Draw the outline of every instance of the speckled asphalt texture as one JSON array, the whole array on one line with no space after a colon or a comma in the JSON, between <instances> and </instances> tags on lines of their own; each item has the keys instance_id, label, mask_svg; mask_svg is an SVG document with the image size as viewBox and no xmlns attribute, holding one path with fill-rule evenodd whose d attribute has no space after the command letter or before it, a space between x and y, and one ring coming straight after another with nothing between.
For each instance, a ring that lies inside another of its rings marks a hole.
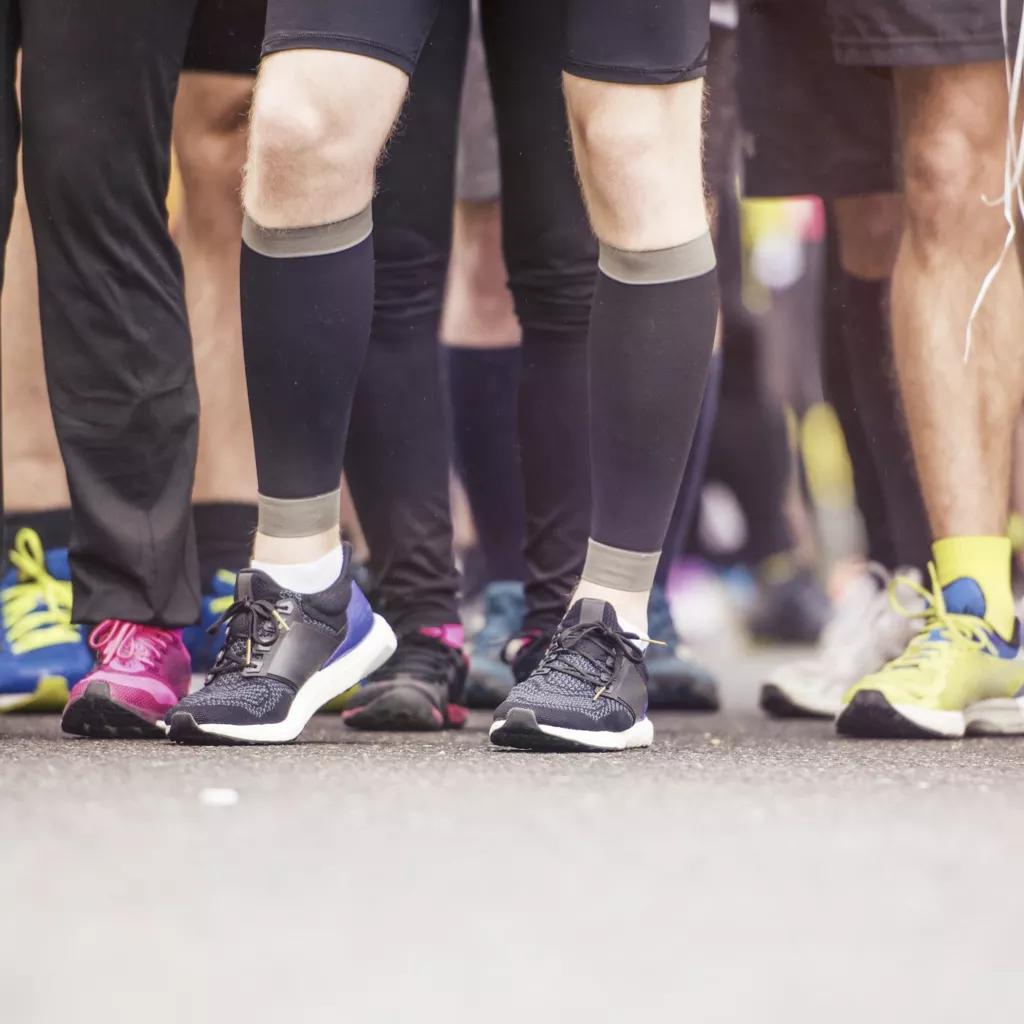
<instances>
[{"instance_id":1,"label":"speckled asphalt texture","mask_svg":"<svg viewBox=\"0 0 1024 1024\"><path fill-rule=\"evenodd\" d=\"M725 656L727 711L711 717L656 716L656 746L649 751L607 755L532 755L490 748L481 715L462 734L377 736L347 732L337 720L318 719L296 745L276 748L177 748L161 742L105 742L63 738L53 718L0 718L0 1019L4 1024L216 1022L612 1022L959 1022L1020 1020L1024 1014L1024 742L886 743L838 739L827 723L769 723L752 703L765 658ZM234 806L210 806L209 788L238 792Z\"/></svg>"}]
</instances>

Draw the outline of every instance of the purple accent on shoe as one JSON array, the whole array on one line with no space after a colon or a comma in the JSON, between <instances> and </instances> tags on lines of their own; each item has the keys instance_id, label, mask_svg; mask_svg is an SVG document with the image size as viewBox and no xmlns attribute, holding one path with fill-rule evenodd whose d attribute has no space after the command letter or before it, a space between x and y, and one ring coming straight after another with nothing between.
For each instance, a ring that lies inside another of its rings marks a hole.
<instances>
[{"instance_id":1,"label":"purple accent on shoe","mask_svg":"<svg viewBox=\"0 0 1024 1024\"><path fill-rule=\"evenodd\" d=\"M464 630L462 625L458 623L449 623L441 626L429 627L424 627L417 631L423 635L437 639L453 649L461 649L464 644Z\"/></svg>"},{"instance_id":2,"label":"purple accent on shoe","mask_svg":"<svg viewBox=\"0 0 1024 1024\"><path fill-rule=\"evenodd\" d=\"M366 598L357 584L352 582L351 594L346 614L348 626L344 640L341 644L327 660L322 667L326 667L349 653L367 637L373 625L374 619L374 614Z\"/></svg>"}]
</instances>

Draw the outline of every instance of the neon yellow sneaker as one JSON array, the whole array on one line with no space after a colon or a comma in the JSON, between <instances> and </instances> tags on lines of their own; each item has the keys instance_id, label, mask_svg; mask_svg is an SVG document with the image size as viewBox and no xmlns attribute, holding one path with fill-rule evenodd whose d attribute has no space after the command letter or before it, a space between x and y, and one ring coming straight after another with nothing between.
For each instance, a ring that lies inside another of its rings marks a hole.
<instances>
[{"instance_id":1,"label":"neon yellow sneaker","mask_svg":"<svg viewBox=\"0 0 1024 1024\"><path fill-rule=\"evenodd\" d=\"M67 552L63 548L44 552L39 536L29 528L18 530L10 557L11 568L0 583L0 712L59 712L64 708L70 690L93 666L94 660L80 629L71 624L72 597Z\"/></svg>"},{"instance_id":2,"label":"neon yellow sneaker","mask_svg":"<svg viewBox=\"0 0 1024 1024\"><path fill-rule=\"evenodd\" d=\"M873 738L959 738L967 732L1024 733L1024 707L1017 704L1024 692L1024 657L1021 652L1021 625L1017 621L1011 643L1002 639L984 619L985 602L980 586L970 578L959 578L943 590L939 587L934 566L929 566L934 593L903 579L900 583L918 591L926 601L925 624L898 657L853 686L844 697L836 725L840 734ZM1003 724L997 729L985 726L994 717ZM894 606L907 615L915 614L901 606L893 595Z\"/></svg>"}]
</instances>

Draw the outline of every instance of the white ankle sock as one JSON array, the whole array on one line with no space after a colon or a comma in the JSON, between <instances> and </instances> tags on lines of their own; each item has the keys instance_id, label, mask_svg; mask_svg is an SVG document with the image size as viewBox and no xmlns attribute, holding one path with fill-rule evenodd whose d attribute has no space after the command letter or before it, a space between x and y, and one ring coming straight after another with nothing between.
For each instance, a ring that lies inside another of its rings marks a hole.
<instances>
[{"instance_id":1,"label":"white ankle sock","mask_svg":"<svg viewBox=\"0 0 1024 1024\"><path fill-rule=\"evenodd\" d=\"M625 631L635 633L639 636L646 636L648 627L647 610L649 598L649 591L624 591L596 584L582 578L571 601L572 604L583 598L589 598L607 602L613 606L621 628ZM646 647L645 643L636 646Z\"/></svg>"},{"instance_id":2,"label":"white ankle sock","mask_svg":"<svg viewBox=\"0 0 1024 1024\"><path fill-rule=\"evenodd\" d=\"M338 578L344 568L341 545L312 561L293 564L280 564L261 561L254 559L251 564L253 568L268 574L280 587L299 593L306 594L318 593L329 588Z\"/></svg>"}]
</instances>

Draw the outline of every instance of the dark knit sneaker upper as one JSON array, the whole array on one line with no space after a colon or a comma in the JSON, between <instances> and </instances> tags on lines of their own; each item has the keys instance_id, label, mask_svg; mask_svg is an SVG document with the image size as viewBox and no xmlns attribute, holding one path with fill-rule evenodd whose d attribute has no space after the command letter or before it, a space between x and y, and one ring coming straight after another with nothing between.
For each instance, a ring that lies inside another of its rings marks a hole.
<instances>
[{"instance_id":1,"label":"dark knit sneaker upper","mask_svg":"<svg viewBox=\"0 0 1024 1024\"><path fill-rule=\"evenodd\" d=\"M618 732L631 728L646 712L646 671L643 664L643 653L631 641L639 638L621 630L612 605L600 601L584 599L575 603L561 623L538 667L527 679L517 684L495 713L495 720L504 719L512 709L528 709L534 712L538 724L574 729Z\"/></svg>"},{"instance_id":2,"label":"dark knit sneaker upper","mask_svg":"<svg viewBox=\"0 0 1024 1024\"><path fill-rule=\"evenodd\" d=\"M209 673L202 689L184 698L170 713L187 712L197 724L251 725L283 722L298 689L335 653L344 640L348 627L346 612L351 595L350 553L346 544L344 572L330 588L314 595L300 594L279 587L270 576L252 568L239 572L233 602L213 629L227 622L226 640Z\"/></svg>"}]
</instances>

